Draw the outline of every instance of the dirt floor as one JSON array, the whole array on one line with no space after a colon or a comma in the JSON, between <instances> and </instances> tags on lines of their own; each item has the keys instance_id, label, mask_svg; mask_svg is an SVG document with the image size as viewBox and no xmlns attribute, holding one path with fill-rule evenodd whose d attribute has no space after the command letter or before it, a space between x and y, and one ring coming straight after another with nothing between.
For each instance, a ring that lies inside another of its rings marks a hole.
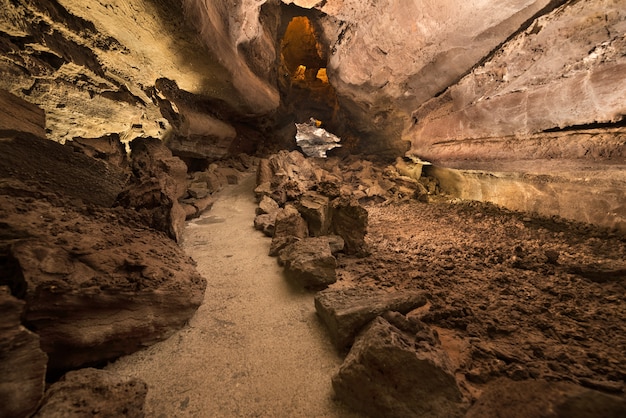
<instances>
[{"instance_id":1,"label":"dirt floor","mask_svg":"<svg viewBox=\"0 0 626 418\"><path fill-rule=\"evenodd\" d=\"M325 336L325 330L315 314L313 294L295 286L286 280L275 258L268 256L270 239L254 229L253 220L255 215L254 176L248 176L240 185L228 187L218 194L218 199L210 211L187 225L183 248L197 263L197 270L208 280L204 302L186 327L167 340L119 360L107 368L113 371L143 379L149 387L145 409L147 417L357 417L334 401L330 379L343 360Z\"/></svg>"},{"instance_id":2,"label":"dirt floor","mask_svg":"<svg viewBox=\"0 0 626 418\"><path fill-rule=\"evenodd\" d=\"M458 375L477 396L483 384L501 376L507 376L515 380L542 378L552 381L572 381L588 387L623 396L626 373L626 237L606 230L557 219L538 218L505 210L489 204L441 199L438 203L411 202L385 206L369 206L369 227L367 239L372 255L364 259L344 258L340 260L338 286L360 285L375 288L420 289L428 291L430 302L427 308L411 313L438 328L442 342L458 367Z\"/></svg>"}]
</instances>

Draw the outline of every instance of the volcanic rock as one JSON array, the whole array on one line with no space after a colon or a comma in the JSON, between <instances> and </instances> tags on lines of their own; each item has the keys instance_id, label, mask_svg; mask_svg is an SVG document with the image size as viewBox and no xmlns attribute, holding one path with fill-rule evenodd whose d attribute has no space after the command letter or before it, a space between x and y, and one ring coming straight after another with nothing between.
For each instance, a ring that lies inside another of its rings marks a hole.
<instances>
[{"instance_id":1,"label":"volcanic rock","mask_svg":"<svg viewBox=\"0 0 626 418\"><path fill-rule=\"evenodd\" d=\"M69 372L47 390L41 407L34 416L38 418L51 418L93 416L108 418L126 417L131 418L144 418L143 406L148 389L146 383L136 378L123 377L110 371L87 368Z\"/></svg>"},{"instance_id":2,"label":"volcanic rock","mask_svg":"<svg viewBox=\"0 0 626 418\"><path fill-rule=\"evenodd\" d=\"M37 106L5 90L0 89L0 111L3 115L0 118L0 133L3 135L9 135L16 132L22 132L30 134L40 138L45 138L45 114L43 110Z\"/></svg>"},{"instance_id":3,"label":"volcanic rock","mask_svg":"<svg viewBox=\"0 0 626 418\"><path fill-rule=\"evenodd\" d=\"M620 418L626 415L626 399L582 387L572 383L564 382L549 382L545 380L528 380L516 382L505 378L501 378L492 382L487 386L478 400L467 412L466 418L593 418L597 417Z\"/></svg>"},{"instance_id":4,"label":"volcanic rock","mask_svg":"<svg viewBox=\"0 0 626 418\"><path fill-rule=\"evenodd\" d=\"M273 238L270 247L270 256L277 256L282 249L286 246L301 239L308 237L308 228L306 222L295 207L291 205L286 205L285 208L277 212L275 223L275 229Z\"/></svg>"},{"instance_id":5,"label":"volcanic rock","mask_svg":"<svg viewBox=\"0 0 626 418\"><path fill-rule=\"evenodd\" d=\"M90 157L103 160L110 164L120 167L124 167L128 166L128 160L124 144L121 142L118 134L112 134L97 138L74 138L68 145L72 146L74 150L81 152Z\"/></svg>"},{"instance_id":6,"label":"volcanic rock","mask_svg":"<svg viewBox=\"0 0 626 418\"><path fill-rule=\"evenodd\" d=\"M289 245L280 251L278 259L279 264L284 266L286 276L302 285L305 289L320 290L337 281L335 270L337 266L335 257L332 255L329 240L324 237L317 238L305 238Z\"/></svg>"},{"instance_id":7,"label":"volcanic rock","mask_svg":"<svg viewBox=\"0 0 626 418\"><path fill-rule=\"evenodd\" d=\"M181 242L183 237L184 224L186 216L185 211L179 204L178 199L184 195L187 190L187 168L184 162L178 158L172 156L171 152L160 140L152 138L137 138L131 144L131 153L133 177L130 183L118 198L117 204L127 208L132 208L140 214L148 226L164 232L174 240Z\"/></svg>"},{"instance_id":8,"label":"volcanic rock","mask_svg":"<svg viewBox=\"0 0 626 418\"><path fill-rule=\"evenodd\" d=\"M0 285L0 416L7 417L23 417L30 416L36 409L43 395L45 384L47 356L40 348L38 336L22 326L20 319L25 303L10 294L8 287ZM2 260L4 265L6 260Z\"/></svg>"},{"instance_id":9,"label":"volcanic rock","mask_svg":"<svg viewBox=\"0 0 626 418\"><path fill-rule=\"evenodd\" d=\"M332 379L333 387L338 398L354 409L370 416L398 417L430 417L434 418L453 417L461 417L465 408L464 399L456 380L448 356L440 347L432 345L430 341L420 341L419 337L396 327L381 317L377 317L357 338L352 348L338 372Z\"/></svg>"},{"instance_id":10,"label":"volcanic rock","mask_svg":"<svg viewBox=\"0 0 626 418\"><path fill-rule=\"evenodd\" d=\"M256 212L257 215L268 214L276 213L279 209L279 205L274 200L267 196L263 196L261 200L258 205Z\"/></svg>"},{"instance_id":11,"label":"volcanic rock","mask_svg":"<svg viewBox=\"0 0 626 418\"><path fill-rule=\"evenodd\" d=\"M365 236L367 232L368 218L367 210L360 205L355 199L351 199L347 197L341 197L332 201L331 209L332 225L332 232L341 236L345 241L346 246L345 251L348 254L353 254L359 256L367 255L367 247L365 241Z\"/></svg>"},{"instance_id":12,"label":"volcanic rock","mask_svg":"<svg viewBox=\"0 0 626 418\"><path fill-rule=\"evenodd\" d=\"M91 207L82 213L67 205L56 207L44 200L39 201L26 197L0 195L0 206L7 231L18 238L11 241L9 257L15 262L15 280L20 282L15 288L24 289L26 306L23 318L26 325L40 336L42 349L49 355L48 371L56 372L113 359L168 337L188 320L202 301L205 282L195 270L192 262L175 243L161 234L144 226L121 209L114 210Z\"/></svg>"},{"instance_id":13,"label":"volcanic rock","mask_svg":"<svg viewBox=\"0 0 626 418\"><path fill-rule=\"evenodd\" d=\"M331 229L331 221L330 202L329 198L321 194L314 192L305 192L300 198L297 203L297 207L302 216L307 222L309 233L313 236L318 236L327 235Z\"/></svg>"},{"instance_id":14,"label":"volcanic rock","mask_svg":"<svg viewBox=\"0 0 626 418\"><path fill-rule=\"evenodd\" d=\"M427 300L424 292L407 291L389 292L380 291L374 292L370 290L358 288L350 288L348 289L329 289L318 292L315 297L315 307L318 314L326 326L335 346L342 351L351 345L355 337L365 325L377 317L388 311L396 311L404 314L426 304Z\"/></svg>"}]
</instances>

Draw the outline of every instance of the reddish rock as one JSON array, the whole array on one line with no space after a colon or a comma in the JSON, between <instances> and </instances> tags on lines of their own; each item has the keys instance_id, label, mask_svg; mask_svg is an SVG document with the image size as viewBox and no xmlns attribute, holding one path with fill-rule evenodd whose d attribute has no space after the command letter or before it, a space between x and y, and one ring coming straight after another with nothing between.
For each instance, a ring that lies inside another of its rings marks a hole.
<instances>
[{"instance_id":1,"label":"reddish rock","mask_svg":"<svg viewBox=\"0 0 626 418\"><path fill-rule=\"evenodd\" d=\"M282 249L286 246L301 239L308 237L308 230L306 222L302 217L296 208L291 205L287 205L284 209L277 212L274 235L270 247L270 256L277 256Z\"/></svg>"},{"instance_id":2,"label":"reddish rock","mask_svg":"<svg viewBox=\"0 0 626 418\"><path fill-rule=\"evenodd\" d=\"M331 222L330 201L328 197L315 192L305 192L298 201L297 207L302 216L307 222L309 231L312 236L320 236L328 234L331 229Z\"/></svg>"},{"instance_id":3,"label":"reddish rock","mask_svg":"<svg viewBox=\"0 0 626 418\"><path fill-rule=\"evenodd\" d=\"M432 337L427 335L423 338L418 334L399 329L381 317L377 317L359 336L338 372L331 380L337 397L352 408L369 416L399 417L449 418L462 417L465 407L464 398L459 388L447 354L440 348L433 344Z\"/></svg>"},{"instance_id":4,"label":"reddish rock","mask_svg":"<svg viewBox=\"0 0 626 418\"><path fill-rule=\"evenodd\" d=\"M26 417L31 415L36 409L43 395L45 383L47 356L40 348L38 336L25 328L21 324L20 317L24 309L24 302L12 296L6 286L0 286L0 417Z\"/></svg>"},{"instance_id":5,"label":"reddish rock","mask_svg":"<svg viewBox=\"0 0 626 418\"><path fill-rule=\"evenodd\" d=\"M329 240L324 237L317 238L305 238L287 246L280 252L278 259L280 265L284 266L286 276L298 283L307 289L316 290L324 289L337 280L335 270L337 266L335 257L332 255Z\"/></svg>"},{"instance_id":6,"label":"reddish rock","mask_svg":"<svg viewBox=\"0 0 626 418\"><path fill-rule=\"evenodd\" d=\"M117 204L138 211L147 225L153 228L164 232L178 242L182 242L186 214L185 210L181 207L178 201L187 191L187 168L184 162L177 157L173 157L170 150L159 140L154 138L137 138L131 144L131 162L133 177L130 183L117 199Z\"/></svg>"},{"instance_id":7,"label":"reddish rock","mask_svg":"<svg viewBox=\"0 0 626 418\"><path fill-rule=\"evenodd\" d=\"M345 241L345 253L362 256L367 254L367 247L365 241L365 236L367 232L368 220L368 215L367 210L358 203L355 199L351 199L347 197L341 197L334 200L331 207L332 224L331 228L334 233L341 236Z\"/></svg>"},{"instance_id":8,"label":"reddish rock","mask_svg":"<svg viewBox=\"0 0 626 418\"><path fill-rule=\"evenodd\" d=\"M626 416L626 399L589 389L567 382L550 382L543 380L527 380L517 382L504 378L492 382L487 386L478 400L467 412L466 418L595 418L599 417L608 418L621 418Z\"/></svg>"},{"instance_id":9,"label":"reddish rock","mask_svg":"<svg viewBox=\"0 0 626 418\"><path fill-rule=\"evenodd\" d=\"M406 313L426 304L427 300L424 292L406 291L387 292L381 291L374 292L370 290L357 288L347 289L329 289L317 293L315 297L315 307L318 314L326 326L334 344L340 351L349 347L363 327L376 317L388 311L394 311Z\"/></svg>"},{"instance_id":10,"label":"reddish rock","mask_svg":"<svg viewBox=\"0 0 626 418\"><path fill-rule=\"evenodd\" d=\"M47 390L41 407L34 416L38 418L59 418L95 416L105 418L116 418L120 417L135 418L144 418L143 408L148 389L146 383L136 378L123 377L110 371L88 368L69 372Z\"/></svg>"},{"instance_id":11,"label":"reddish rock","mask_svg":"<svg viewBox=\"0 0 626 418\"><path fill-rule=\"evenodd\" d=\"M7 134L21 132L30 134L40 138L45 138L46 134L45 129L46 123L44 110L33 104L5 90L0 89L0 133L7 135Z\"/></svg>"}]
</instances>

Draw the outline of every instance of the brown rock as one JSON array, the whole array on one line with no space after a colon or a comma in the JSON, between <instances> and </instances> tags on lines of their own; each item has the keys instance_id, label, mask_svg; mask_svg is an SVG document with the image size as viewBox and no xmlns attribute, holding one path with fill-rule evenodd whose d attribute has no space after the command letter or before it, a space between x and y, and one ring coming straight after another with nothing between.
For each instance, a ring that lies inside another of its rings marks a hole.
<instances>
[{"instance_id":1,"label":"brown rock","mask_svg":"<svg viewBox=\"0 0 626 418\"><path fill-rule=\"evenodd\" d=\"M265 235L269 237L273 237L275 233L275 224L276 218L278 211L276 211L271 214L262 214L255 217L254 223L255 229L262 231Z\"/></svg>"},{"instance_id":2,"label":"brown rock","mask_svg":"<svg viewBox=\"0 0 626 418\"><path fill-rule=\"evenodd\" d=\"M567 382L550 382L543 380L529 380L517 382L502 378L490 383L485 389L482 395L467 413L466 418L594 418L598 417L609 418L620 418L626 416L626 399L586 388Z\"/></svg>"},{"instance_id":3,"label":"brown rock","mask_svg":"<svg viewBox=\"0 0 626 418\"><path fill-rule=\"evenodd\" d=\"M138 138L131 142L131 164L134 176L130 183L117 199L117 204L127 208L132 208L140 213L146 225L166 233L177 242L182 242L185 219L185 211L180 205L177 200L187 192L187 168L184 162L178 158L172 156L171 152L160 140L153 138Z\"/></svg>"},{"instance_id":4,"label":"brown rock","mask_svg":"<svg viewBox=\"0 0 626 418\"><path fill-rule=\"evenodd\" d=\"M307 222L309 233L313 236L320 236L328 234L331 228L331 222L330 201L328 197L315 192L305 192L300 198L297 203L297 207L302 216Z\"/></svg>"},{"instance_id":5,"label":"brown rock","mask_svg":"<svg viewBox=\"0 0 626 418\"><path fill-rule=\"evenodd\" d=\"M331 208L332 225L331 228L334 233L341 236L345 241L346 246L345 251L348 254L352 254L362 256L368 253L365 241L365 236L367 232L368 218L367 210L360 205L355 199L351 199L347 197L341 197L332 201Z\"/></svg>"},{"instance_id":6,"label":"brown rock","mask_svg":"<svg viewBox=\"0 0 626 418\"><path fill-rule=\"evenodd\" d=\"M394 311L406 313L426 304L427 300L424 292L399 291L390 293L381 291L373 292L366 289L350 288L348 289L329 289L317 293L315 297L315 305L317 313L327 327L334 345L340 350L344 350L351 345L355 337L365 325L378 316L388 311Z\"/></svg>"},{"instance_id":7,"label":"brown rock","mask_svg":"<svg viewBox=\"0 0 626 418\"><path fill-rule=\"evenodd\" d=\"M335 271L336 267L336 260L332 254L328 239L324 237L318 238L305 238L287 246L280 253L278 259L279 264L284 266L287 277L297 282L307 289L316 290L324 289L337 280Z\"/></svg>"},{"instance_id":8,"label":"brown rock","mask_svg":"<svg viewBox=\"0 0 626 418\"><path fill-rule=\"evenodd\" d=\"M44 110L33 104L5 90L0 89L0 133L6 134L22 132L30 134L40 138L46 138L46 123Z\"/></svg>"},{"instance_id":9,"label":"brown rock","mask_svg":"<svg viewBox=\"0 0 626 418\"><path fill-rule=\"evenodd\" d=\"M66 143L75 150L83 153L93 158L100 159L119 167L128 167L128 160L126 150L124 145L120 140L119 134L111 134L97 138L75 138L70 142Z\"/></svg>"},{"instance_id":10,"label":"brown rock","mask_svg":"<svg viewBox=\"0 0 626 418\"><path fill-rule=\"evenodd\" d=\"M36 409L43 395L45 380L47 356L40 348L38 336L22 326L20 319L25 303L10 294L8 287L0 285L0 416L7 417L23 417L30 416Z\"/></svg>"},{"instance_id":11,"label":"brown rock","mask_svg":"<svg viewBox=\"0 0 626 418\"><path fill-rule=\"evenodd\" d=\"M273 173L271 168L269 159L265 158L261 158L257 167L256 181L256 185L259 186L264 183L268 183L271 182Z\"/></svg>"},{"instance_id":12,"label":"brown rock","mask_svg":"<svg viewBox=\"0 0 626 418\"><path fill-rule=\"evenodd\" d=\"M162 234L129 220L130 227L121 221L133 214L125 214L123 209L93 210L89 215L73 210L70 206L56 207L44 201L0 195L0 205L3 209L5 229L19 239L12 239L9 256L14 262L14 288L23 292L26 303L23 323L39 335L42 349L49 355L48 370L55 373L89 364L110 360L166 338L188 321L203 299L205 281L196 271L192 261L186 257L180 247Z\"/></svg>"},{"instance_id":13,"label":"brown rock","mask_svg":"<svg viewBox=\"0 0 626 418\"><path fill-rule=\"evenodd\" d=\"M304 238L308 237L308 230L306 222L295 207L291 205L287 205L285 208L277 212L275 223L275 230L271 245L270 246L270 256L277 256L281 249L287 245Z\"/></svg>"},{"instance_id":14,"label":"brown rock","mask_svg":"<svg viewBox=\"0 0 626 418\"><path fill-rule=\"evenodd\" d=\"M423 341L411 334L400 330L381 317L377 317L358 337L340 369L332 379L333 387L338 398L354 409L370 416L399 417L430 417L434 418L461 417L465 408L463 396L458 386L447 354L441 349Z\"/></svg>"},{"instance_id":15,"label":"brown rock","mask_svg":"<svg viewBox=\"0 0 626 418\"><path fill-rule=\"evenodd\" d=\"M276 212L280 209L278 203L268 196L263 196L260 201L257 209L256 210L257 215L267 214L271 214Z\"/></svg>"},{"instance_id":16,"label":"brown rock","mask_svg":"<svg viewBox=\"0 0 626 418\"><path fill-rule=\"evenodd\" d=\"M47 390L41 407L34 417L41 418L62 418L96 416L106 418L126 417L131 418L144 418L143 408L148 388L146 383L136 378L123 377L110 371L88 368L69 372Z\"/></svg>"}]
</instances>

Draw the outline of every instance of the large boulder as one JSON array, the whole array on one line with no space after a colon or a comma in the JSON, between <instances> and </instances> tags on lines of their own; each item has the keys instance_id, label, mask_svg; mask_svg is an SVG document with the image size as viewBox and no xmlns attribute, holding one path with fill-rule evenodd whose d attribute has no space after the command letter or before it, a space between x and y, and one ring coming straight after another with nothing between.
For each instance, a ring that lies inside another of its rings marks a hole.
<instances>
[{"instance_id":1,"label":"large boulder","mask_svg":"<svg viewBox=\"0 0 626 418\"><path fill-rule=\"evenodd\" d=\"M38 336L21 325L20 317L24 309L24 302L12 296L7 286L0 286L0 416L7 417L26 417L31 415L36 409L44 393L47 356L40 348ZM3 256L3 264L7 264Z\"/></svg>"},{"instance_id":2,"label":"large boulder","mask_svg":"<svg viewBox=\"0 0 626 418\"><path fill-rule=\"evenodd\" d=\"M459 388L447 354L439 347L436 335L423 324L411 323L405 319L401 325L404 329L399 328L382 317L377 317L359 336L338 372L331 380L337 397L352 408L369 416L376 417L404 418L409 417L438 418L448 418L461 417L466 407L463 394Z\"/></svg>"},{"instance_id":3,"label":"large boulder","mask_svg":"<svg viewBox=\"0 0 626 418\"><path fill-rule=\"evenodd\" d=\"M157 232L144 226L130 213L126 213L120 208L115 210L86 207L84 213L69 206L54 206L43 200L39 201L32 198L0 195L0 203L6 228L15 238L11 240L9 258L15 262L14 287L23 291L26 305L23 317L24 324L39 335L42 349L49 355L48 370L54 373L86 365L100 363L137 350L168 337L187 322L203 299L205 281L196 271L193 263L176 243Z\"/></svg>"},{"instance_id":4,"label":"large boulder","mask_svg":"<svg viewBox=\"0 0 626 418\"><path fill-rule=\"evenodd\" d=\"M136 378L124 377L109 371L88 368L69 372L47 390L41 407L34 416L38 418L62 418L96 416L104 418L116 418L120 417L135 418L144 418L143 408L148 388L146 383Z\"/></svg>"},{"instance_id":5,"label":"large boulder","mask_svg":"<svg viewBox=\"0 0 626 418\"><path fill-rule=\"evenodd\" d=\"M328 289L317 293L315 297L315 307L318 314L326 326L334 344L340 351L349 347L363 327L378 316L388 311L395 311L403 313L407 313L426 304L427 300L424 292L414 291L399 291L391 292L381 291L373 292L367 289L357 288L350 288L346 289Z\"/></svg>"},{"instance_id":6,"label":"large boulder","mask_svg":"<svg viewBox=\"0 0 626 418\"><path fill-rule=\"evenodd\" d=\"M317 238L305 238L287 246L280 253L278 259L280 265L284 266L286 276L297 282L306 289L317 290L323 289L336 282L336 275L335 271L337 264L335 257L331 254L331 248L329 241L326 237L319 237Z\"/></svg>"},{"instance_id":7,"label":"large boulder","mask_svg":"<svg viewBox=\"0 0 626 418\"><path fill-rule=\"evenodd\" d=\"M513 381L505 378L501 378L490 383L484 390L477 402L467 412L466 418L594 418L598 417L609 418L620 418L626 416L626 399L589 389L567 382L551 382L539 380Z\"/></svg>"},{"instance_id":8,"label":"large boulder","mask_svg":"<svg viewBox=\"0 0 626 418\"><path fill-rule=\"evenodd\" d=\"M15 95L4 89L0 89L0 133L6 135L11 133L22 132L41 138L46 138L45 127L46 123L44 110L37 106Z\"/></svg>"}]
</instances>

